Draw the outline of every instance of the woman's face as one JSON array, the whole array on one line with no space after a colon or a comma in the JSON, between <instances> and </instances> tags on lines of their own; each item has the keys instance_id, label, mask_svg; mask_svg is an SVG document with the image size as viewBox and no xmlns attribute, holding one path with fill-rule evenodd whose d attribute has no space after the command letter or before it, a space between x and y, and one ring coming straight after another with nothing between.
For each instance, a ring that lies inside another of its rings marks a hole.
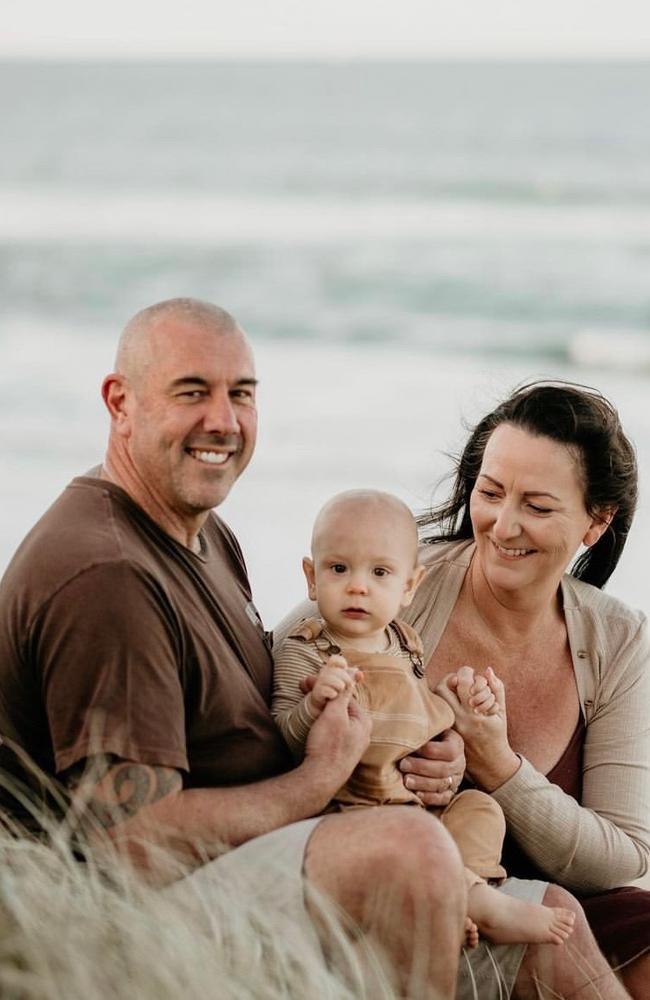
<instances>
[{"instance_id":1,"label":"woman's face","mask_svg":"<svg viewBox=\"0 0 650 1000\"><path fill-rule=\"evenodd\" d=\"M480 472L470 500L470 513L481 567L491 589L541 591L555 590L563 573L581 545L592 545L606 528L606 523L591 517L585 507L580 471L575 456L567 447L544 436L535 436L511 424L500 424L491 435L485 450Z\"/></svg>"}]
</instances>

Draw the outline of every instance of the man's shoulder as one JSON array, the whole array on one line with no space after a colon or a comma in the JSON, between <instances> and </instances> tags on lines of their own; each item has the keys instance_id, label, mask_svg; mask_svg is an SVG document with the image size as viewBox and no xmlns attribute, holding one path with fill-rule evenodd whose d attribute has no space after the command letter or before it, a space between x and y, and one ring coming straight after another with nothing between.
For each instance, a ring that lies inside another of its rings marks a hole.
<instances>
[{"instance_id":1,"label":"man's shoulder","mask_svg":"<svg viewBox=\"0 0 650 1000\"><path fill-rule=\"evenodd\" d=\"M131 534L129 514L122 501L110 484L91 476L82 476L73 479L28 533L17 550L4 575L0 588L11 593L26 589L43 598L89 568L124 560L134 546L126 543Z\"/></svg>"}]
</instances>

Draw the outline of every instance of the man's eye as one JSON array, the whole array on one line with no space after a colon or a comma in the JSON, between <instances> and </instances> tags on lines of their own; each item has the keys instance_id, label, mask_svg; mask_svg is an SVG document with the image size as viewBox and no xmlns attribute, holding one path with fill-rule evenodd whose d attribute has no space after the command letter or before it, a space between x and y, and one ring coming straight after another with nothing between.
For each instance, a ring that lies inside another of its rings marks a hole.
<instances>
[{"instance_id":1,"label":"man's eye","mask_svg":"<svg viewBox=\"0 0 650 1000\"><path fill-rule=\"evenodd\" d=\"M234 400L237 403L241 403L245 406L255 406L255 391L252 389L233 389L230 394L230 398Z\"/></svg>"},{"instance_id":2,"label":"man's eye","mask_svg":"<svg viewBox=\"0 0 650 1000\"><path fill-rule=\"evenodd\" d=\"M180 393L179 394L180 397L194 399L202 398L205 394L205 390L197 389L187 390Z\"/></svg>"}]
</instances>

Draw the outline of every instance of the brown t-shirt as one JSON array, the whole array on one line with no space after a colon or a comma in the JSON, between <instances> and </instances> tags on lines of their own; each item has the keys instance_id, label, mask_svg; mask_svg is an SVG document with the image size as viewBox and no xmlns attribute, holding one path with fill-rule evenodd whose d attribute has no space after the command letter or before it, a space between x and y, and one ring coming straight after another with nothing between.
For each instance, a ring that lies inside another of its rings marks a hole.
<instances>
[{"instance_id":1,"label":"brown t-shirt","mask_svg":"<svg viewBox=\"0 0 650 1000\"><path fill-rule=\"evenodd\" d=\"M109 752L127 760L182 769L187 788L247 783L282 772L291 766L288 751L269 713L272 667L267 640L253 605L243 559L235 538L217 515L211 514L201 532L201 553L196 555L164 533L119 487L97 478L80 477L73 481L22 542L0 585L0 768L16 772L16 757L10 748L12 740L48 775L57 775L95 751Z\"/></svg>"}]
</instances>

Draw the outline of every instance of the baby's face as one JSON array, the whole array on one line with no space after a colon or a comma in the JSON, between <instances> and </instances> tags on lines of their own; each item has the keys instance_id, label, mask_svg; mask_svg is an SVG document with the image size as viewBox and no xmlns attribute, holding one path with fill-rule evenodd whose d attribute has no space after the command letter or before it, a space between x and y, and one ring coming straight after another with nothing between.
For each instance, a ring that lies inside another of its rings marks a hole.
<instances>
[{"instance_id":1,"label":"baby's face","mask_svg":"<svg viewBox=\"0 0 650 1000\"><path fill-rule=\"evenodd\" d=\"M380 509L361 510L357 507L351 510L347 508L330 513L314 541L312 560L306 560L304 566L309 586L309 596L318 602L320 614L336 633L346 638L369 637L380 634L385 628L411 600L423 570L415 565L417 555L413 525L396 519L393 512L384 512Z\"/></svg>"}]
</instances>

